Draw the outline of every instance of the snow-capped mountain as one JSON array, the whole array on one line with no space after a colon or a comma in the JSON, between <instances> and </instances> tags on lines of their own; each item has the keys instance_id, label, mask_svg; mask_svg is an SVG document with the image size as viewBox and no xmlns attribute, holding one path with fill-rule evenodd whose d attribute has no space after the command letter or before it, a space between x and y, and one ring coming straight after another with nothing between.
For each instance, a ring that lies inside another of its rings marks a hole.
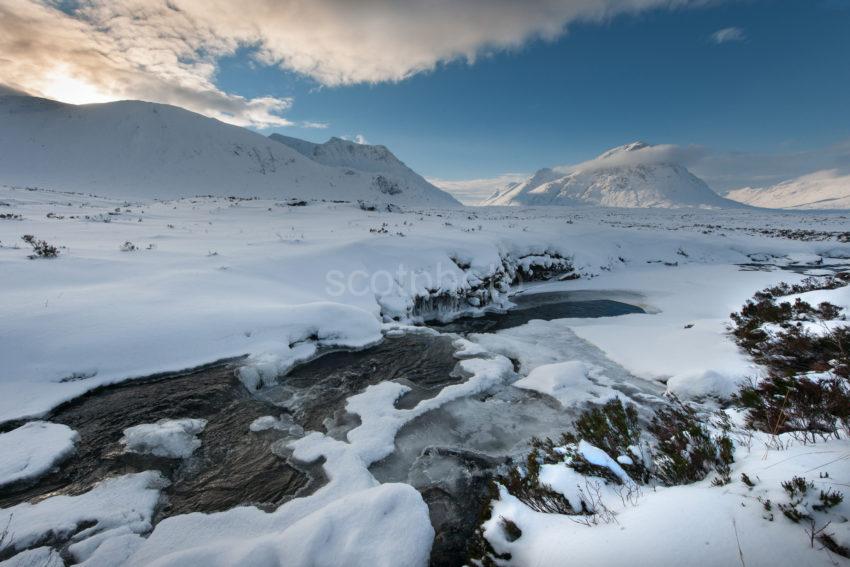
<instances>
[{"instance_id":1,"label":"snow-capped mountain","mask_svg":"<svg viewBox=\"0 0 850 567\"><path fill-rule=\"evenodd\" d=\"M374 145L362 144L336 137L320 144L278 134L272 134L268 138L290 147L306 157L320 164L331 167L340 167L350 170L375 174L376 183L380 184L391 194L398 192L430 193L442 191L407 166L383 145Z\"/></svg>"},{"instance_id":2,"label":"snow-capped mountain","mask_svg":"<svg viewBox=\"0 0 850 567\"><path fill-rule=\"evenodd\" d=\"M337 200L365 200L415 206L455 206L459 203L448 194L428 184L407 183L408 179L355 167L333 167L307 158L301 152L252 131L231 125L173 106L137 101L123 101L103 104L71 105L41 98L0 94L0 184L27 186L124 198L174 198L199 195L253 196L271 198L307 198Z\"/></svg>"},{"instance_id":3,"label":"snow-capped mountain","mask_svg":"<svg viewBox=\"0 0 850 567\"><path fill-rule=\"evenodd\" d=\"M579 206L584 205L635 208L723 208L744 206L739 203L725 199L712 191L706 183L691 173L685 166L660 156L654 147L640 141L608 150L593 160L569 168L541 169L524 182L510 185L484 201L484 205L556 205Z\"/></svg>"},{"instance_id":4,"label":"snow-capped mountain","mask_svg":"<svg viewBox=\"0 0 850 567\"><path fill-rule=\"evenodd\" d=\"M731 191L726 194L727 198L758 207L795 209L850 209L850 174L843 174L836 170L824 170L809 174L768 187L762 188L754 188L748 187Z\"/></svg>"}]
</instances>

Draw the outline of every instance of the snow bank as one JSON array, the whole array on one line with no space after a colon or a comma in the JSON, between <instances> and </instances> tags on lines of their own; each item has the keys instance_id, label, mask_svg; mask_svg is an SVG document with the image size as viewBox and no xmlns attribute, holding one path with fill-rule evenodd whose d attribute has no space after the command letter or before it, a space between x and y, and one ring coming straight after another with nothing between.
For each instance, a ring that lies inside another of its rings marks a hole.
<instances>
[{"instance_id":1,"label":"snow bank","mask_svg":"<svg viewBox=\"0 0 850 567\"><path fill-rule=\"evenodd\" d=\"M187 458L197 449L201 446L201 442L196 436L204 430L207 423L206 419L198 419L184 418L182 419L162 419L155 423L142 424L124 429L122 438L119 442L125 447L125 451L171 458Z\"/></svg>"},{"instance_id":2,"label":"snow bank","mask_svg":"<svg viewBox=\"0 0 850 567\"><path fill-rule=\"evenodd\" d=\"M46 540L64 541L73 536L74 541L80 541L106 531L118 528L124 528L134 533L143 533L150 530L152 517L160 496L160 490L168 484L157 470L106 479L97 484L89 491L77 496L60 495L51 497L34 504L22 503L12 507L0 510L0 525L8 526L8 531L14 538L11 545L20 550Z\"/></svg>"},{"instance_id":3,"label":"snow bank","mask_svg":"<svg viewBox=\"0 0 850 567\"><path fill-rule=\"evenodd\" d=\"M40 547L21 552L7 560L0 562L0 567L65 567L65 563L60 554L56 551L49 547Z\"/></svg>"},{"instance_id":4,"label":"snow bank","mask_svg":"<svg viewBox=\"0 0 850 567\"><path fill-rule=\"evenodd\" d=\"M665 383L669 391L683 398L704 397L728 397L742 381L757 375L761 371L735 343L729 335L729 314L738 310L755 291L782 280L795 281L802 277L788 272L742 271L736 266L685 265L664 270L642 267L623 273L606 274L585 282L561 282L539 286L533 290L545 291L578 289L629 289L642 294L650 312L645 314L633 314L610 318L565 320L575 334L600 348L606 355L636 376Z\"/></svg>"},{"instance_id":5,"label":"snow bank","mask_svg":"<svg viewBox=\"0 0 850 567\"><path fill-rule=\"evenodd\" d=\"M0 487L16 482L34 480L44 475L73 454L79 434L65 425L41 421L33 421L25 424L9 432L0 434Z\"/></svg>"}]
</instances>

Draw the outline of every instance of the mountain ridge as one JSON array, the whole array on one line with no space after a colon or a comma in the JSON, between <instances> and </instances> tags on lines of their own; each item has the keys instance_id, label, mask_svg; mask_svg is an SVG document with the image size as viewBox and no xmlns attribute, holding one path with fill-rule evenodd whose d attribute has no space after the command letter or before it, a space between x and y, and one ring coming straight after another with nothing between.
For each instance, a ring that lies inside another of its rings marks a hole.
<instances>
[{"instance_id":1,"label":"mountain ridge","mask_svg":"<svg viewBox=\"0 0 850 567\"><path fill-rule=\"evenodd\" d=\"M258 133L174 106L140 101L123 101L86 105L72 105L41 98L9 94L0 96L0 183L97 194L109 197L140 199L151 198L168 199L205 195L277 198L308 198L334 200L364 200L412 206L457 206L458 202L448 194L432 186L412 185L394 191L395 180L366 171L325 165L306 157L296 150Z\"/></svg>"}]
</instances>

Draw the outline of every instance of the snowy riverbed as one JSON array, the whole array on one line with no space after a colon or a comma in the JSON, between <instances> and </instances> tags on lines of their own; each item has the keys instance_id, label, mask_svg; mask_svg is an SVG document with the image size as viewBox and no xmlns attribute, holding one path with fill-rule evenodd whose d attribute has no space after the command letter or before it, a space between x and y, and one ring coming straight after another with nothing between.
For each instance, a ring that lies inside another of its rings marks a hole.
<instances>
[{"instance_id":1,"label":"snowy riverbed","mask_svg":"<svg viewBox=\"0 0 850 567\"><path fill-rule=\"evenodd\" d=\"M295 207L269 200L187 199L173 202L127 203L76 195L0 187L1 212L20 214L22 220L0 220L0 263L4 291L0 306L0 421L40 418L59 404L106 384L238 357L242 383L250 390L272 386L277 377L327 348L365 348L425 317L445 317L511 306L511 293L567 292L629 303L646 311L613 317L534 320L509 329L454 337L459 376L410 407L396 403L412 386L378 378L346 398L345 411L360 418L340 432L277 427L294 459L310 463L322 457L327 482L308 495L285 502L271 513L249 505L210 514L179 514L156 523L154 511L167 482L153 472L106 479L87 492L16 505L0 512L18 550L51 543L45 534L67 534L72 542L62 557L91 565L148 565L313 564L390 565L427 563L435 534L425 501L413 486L431 481L442 465L417 469L409 460L437 440L492 456L516 456L532 434L529 417L550 411L552 427L570 424L574 404L622 396L648 407L667 390L687 398L730 394L739 382L760 372L727 336L728 316L760 287L803 277L780 266L803 272L850 262L850 245L829 237L847 227L842 214L717 211L632 211L585 209L487 209L367 211L355 204L317 202ZM624 525L671 521L667 491L647 496L646 512L624 510ZM25 233L61 247L57 258L29 260ZM522 284L519 276L555 268L580 277L563 281ZM74 450L70 433L39 457L48 469ZM522 564L545 561L546 546L518 547L505 544ZM422 444L422 435L442 431L433 416L449 418L458 426ZM819 230L812 240L791 240L775 231ZM841 306L849 303L845 289L822 294ZM551 538L546 524L521 543ZM682 536L658 523L660 540ZM499 504L507 513L521 515L506 497ZM715 525L724 525L729 517L718 507ZM777 478L797 470L775 465ZM611 526L589 537L610 538ZM803 559L818 565L822 556L812 553ZM839 453L847 449L838 442L827 450ZM647 562L660 556L641 550Z\"/></svg>"}]
</instances>

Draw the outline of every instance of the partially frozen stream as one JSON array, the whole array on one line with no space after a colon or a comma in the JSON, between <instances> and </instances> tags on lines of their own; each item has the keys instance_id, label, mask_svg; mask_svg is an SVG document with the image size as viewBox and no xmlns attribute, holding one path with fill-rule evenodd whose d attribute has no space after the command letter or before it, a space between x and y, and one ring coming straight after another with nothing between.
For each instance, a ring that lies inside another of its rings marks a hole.
<instances>
[{"instance_id":1,"label":"partially frozen stream","mask_svg":"<svg viewBox=\"0 0 850 567\"><path fill-rule=\"evenodd\" d=\"M572 317L600 317L642 312L640 308L602 296L559 292L515 296L516 309L434 326L429 330L386 337L381 344L359 351L334 350L296 368L252 396L234 376L235 360L188 372L139 380L102 388L57 408L47 419L67 425L81 434L78 452L58 470L33 485L7 487L0 497L0 507L38 500L56 493L80 494L104 477L157 468L172 480L157 518L194 511L213 512L248 503L270 511L293 497L311 493L325 482L320 463L295 463L284 446L305 431L322 431L342 441L360 420L345 411L346 400L372 384L397 380L412 389L397 401L397 407L408 408L467 378L457 370L457 341L462 335L514 360L517 372L526 365L537 344L548 340L563 360L580 359L603 368L619 392L639 401L649 400L657 393L643 381L638 381L564 326L553 332L525 324ZM396 436L396 452L369 469L380 482L406 482L418 489L428 504L436 535L431 562L436 565L459 564L466 558L466 546L486 497L486 478L526 449L530 437L556 435L570 427L576 413L547 396L507 384L477 396L457 399L406 424ZM178 460L122 453L119 440L125 427L185 416L209 420L200 438L202 445L189 459ZM253 432L248 427L258 416L281 416L295 427ZM512 336L523 324L533 332ZM537 339L534 332L544 332L547 340ZM488 337L502 342L486 345Z\"/></svg>"}]
</instances>

